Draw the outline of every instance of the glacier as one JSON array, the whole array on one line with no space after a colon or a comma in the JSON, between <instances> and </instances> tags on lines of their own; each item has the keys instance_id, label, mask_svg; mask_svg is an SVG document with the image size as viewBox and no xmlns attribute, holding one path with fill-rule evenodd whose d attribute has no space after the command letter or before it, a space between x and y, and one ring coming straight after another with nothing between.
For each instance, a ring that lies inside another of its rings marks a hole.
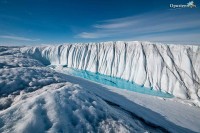
<instances>
[{"instance_id":1,"label":"glacier","mask_svg":"<svg viewBox=\"0 0 200 133\"><path fill-rule=\"evenodd\" d=\"M115 87L119 89L123 89L136 92L138 93L150 95L165 98L173 98L173 95L161 91L157 91L152 89L147 88L143 86L138 85L132 82L129 82L120 78L117 78L100 74L98 73L93 73L88 71L76 69L72 68L62 67L59 66L59 68L54 66L47 66L51 68L52 68L58 72L63 73L65 74L74 76L83 78L88 80L93 81L97 83L102 84L109 86Z\"/></svg>"},{"instance_id":2,"label":"glacier","mask_svg":"<svg viewBox=\"0 0 200 133\"><path fill-rule=\"evenodd\" d=\"M119 41L115 42L87 43L81 43L61 45L51 46L34 46L24 47L20 49L21 52L30 56L40 61L46 65L61 65L69 67L88 71L102 74L114 77L121 78L145 87L151 88L172 94L176 97L182 99L187 99L192 100L195 104L199 105L200 89L200 47L193 45L168 45L164 44L147 42L131 41Z\"/></svg>"},{"instance_id":3,"label":"glacier","mask_svg":"<svg viewBox=\"0 0 200 133\"><path fill-rule=\"evenodd\" d=\"M200 132L200 114L199 107L194 105L193 101L180 99L175 97L171 98L157 97L158 96L147 95L123 89L119 89L114 86L109 86L104 83L103 84L95 82L82 78L64 73L65 69L69 69L66 63L61 64L62 61L58 62L54 51L55 48L62 48L67 46L64 45L60 46L21 47L6 47L0 46L0 132L4 133L17 132L15 133L27 132L31 133L38 132L115 132L127 133L132 132L164 132L185 133ZM43 49L52 49L49 53L43 53L47 50ZM78 43L71 47L80 47ZM80 45L84 48L86 44ZM91 57L92 57L96 54L95 51ZM56 65L49 65L54 63L54 60ZM54 70L50 66L55 66ZM106 76L110 78L115 78L110 76ZM84 72L85 70L79 70ZM90 59L88 55L88 60Z\"/></svg>"}]
</instances>

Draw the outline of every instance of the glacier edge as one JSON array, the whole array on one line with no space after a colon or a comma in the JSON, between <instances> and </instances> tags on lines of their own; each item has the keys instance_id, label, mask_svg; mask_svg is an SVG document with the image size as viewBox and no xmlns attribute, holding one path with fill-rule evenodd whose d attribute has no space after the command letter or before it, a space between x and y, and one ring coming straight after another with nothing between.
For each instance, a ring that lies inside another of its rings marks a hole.
<instances>
[{"instance_id":1,"label":"glacier edge","mask_svg":"<svg viewBox=\"0 0 200 133\"><path fill-rule=\"evenodd\" d=\"M65 65L69 67L85 70L93 72L98 72L107 75L121 78L141 85L173 94L176 97L183 99L187 99L194 100L194 102L199 103L200 91L200 47L191 45L175 45L155 44L150 42L128 41L130 42L118 41L116 42L88 43L82 44L80 43L74 44L51 46L41 46L25 47L21 48L21 52L41 61L44 65Z\"/></svg>"}]
</instances>

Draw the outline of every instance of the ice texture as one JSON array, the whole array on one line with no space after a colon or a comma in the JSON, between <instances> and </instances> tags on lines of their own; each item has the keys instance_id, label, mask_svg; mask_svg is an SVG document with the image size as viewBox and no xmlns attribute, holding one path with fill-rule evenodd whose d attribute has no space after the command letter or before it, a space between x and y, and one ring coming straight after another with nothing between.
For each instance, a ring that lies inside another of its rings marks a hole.
<instances>
[{"instance_id":1,"label":"ice texture","mask_svg":"<svg viewBox=\"0 0 200 133\"><path fill-rule=\"evenodd\" d=\"M200 73L200 47L192 45L174 45L156 44L149 42L144 42L132 41L128 42L118 41L116 42L88 43L82 44L81 43L75 44L71 44L52 46L41 46L27 47L21 48L22 52L31 56L37 59L42 62L46 65L64 65L68 67L95 72L110 76L121 78L149 88L151 88L172 94L176 97L183 99L191 99L198 103L200 94L200 81L199 77Z\"/></svg>"},{"instance_id":2,"label":"ice texture","mask_svg":"<svg viewBox=\"0 0 200 133\"><path fill-rule=\"evenodd\" d=\"M45 66L51 63L49 59L41 57L42 53L40 53L41 48L37 48L38 54L26 54L26 52L30 47L23 48L15 47L0 47L0 61L1 65L0 70L0 132L5 133L19 133L26 132L30 133L41 132L46 132L50 133L59 132L92 132L103 132L107 133L114 132L124 133L133 132L148 132L159 133L163 132L184 133L200 132L200 114L199 107L195 106L192 101L175 98L175 97L168 99L138 93L131 91L120 89L102 84L95 83L88 80L63 73L63 65L56 65L56 69L53 70ZM24 52L20 53L20 48ZM60 71L56 70L60 67Z\"/></svg>"}]
</instances>

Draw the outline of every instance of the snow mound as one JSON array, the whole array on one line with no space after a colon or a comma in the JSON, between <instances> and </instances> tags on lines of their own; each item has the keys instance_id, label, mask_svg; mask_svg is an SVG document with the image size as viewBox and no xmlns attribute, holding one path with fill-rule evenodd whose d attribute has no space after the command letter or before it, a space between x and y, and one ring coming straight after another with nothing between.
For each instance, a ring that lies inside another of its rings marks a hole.
<instances>
[{"instance_id":1,"label":"snow mound","mask_svg":"<svg viewBox=\"0 0 200 133\"><path fill-rule=\"evenodd\" d=\"M19 50L19 48L14 48L4 47L0 47L0 68L6 68L23 67L31 67L36 66L34 67L41 66L45 66L42 63L37 60L27 57L29 56L24 56Z\"/></svg>"},{"instance_id":2,"label":"snow mound","mask_svg":"<svg viewBox=\"0 0 200 133\"><path fill-rule=\"evenodd\" d=\"M12 56L7 56L6 58L2 56L0 56L0 68L7 68L22 67L28 67L32 66L35 67L40 66L44 66L43 64L36 60L28 58L24 58Z\"/></svg>"},{"instance_id":3,"label":"snow mound","mask_svg":"<svg viewBox=\"0 0 200 133\"><path fill-rule=\"evenodd\" d=\"M67 83L63 84L56 84L47 86L39 90L32 93L27 94L23 94L17 97L23 97L21 100L13 104L13 106L6 111L0 112L1 124L0 132L27 132L31 133L40 132L68 132L72 133L83 132L108 132L121 132L125 133L132 132L145 132L146 130L138 123L131 123L128 119L124 117L119 115L119 113L114 110L103 101L92 93L86 91L81 87L75 84Z\"/></svg>"},{"instance_id":4,"label":"snow mound","mask_svg":"<svg viewBox=\"0 0 200 133\"><path fill-rule=\"evenodd\" d=\"M0 95L8 95L12 93L16 93L16 94L23 90L23 91L27 91L27 92L35 90L49 84L53 83L57 83L66 81L66 78L62 76L62 74L57 73L54 71L47 68L29 68L31 67L26 68L20 67L22 68L14 68L6 69L8 68L2 69L0 69L0 74L1 72L0 79Z\"/></svg>"}]
</instances>

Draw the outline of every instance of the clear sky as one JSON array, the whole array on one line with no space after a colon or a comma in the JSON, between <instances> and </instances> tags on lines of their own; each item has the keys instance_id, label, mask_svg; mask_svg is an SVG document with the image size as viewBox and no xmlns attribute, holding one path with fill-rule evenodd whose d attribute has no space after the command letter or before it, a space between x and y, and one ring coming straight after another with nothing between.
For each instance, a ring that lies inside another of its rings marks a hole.
<instances>
[{"instance_id":1,"label":"clear sky","mask_svg":"<svg viewBox=\"0 0 200 133\"><path fill-rule=\"evenodd\" d=\"M97 42L106 41L129 40L151 41L173 43L193 43L200 44L200 0L193 0L197 8L170 8L170 4L187 4L190 0L0 0L0 45L18 45L53 44L79 42Z\"/></svg>"}]
</instances>

